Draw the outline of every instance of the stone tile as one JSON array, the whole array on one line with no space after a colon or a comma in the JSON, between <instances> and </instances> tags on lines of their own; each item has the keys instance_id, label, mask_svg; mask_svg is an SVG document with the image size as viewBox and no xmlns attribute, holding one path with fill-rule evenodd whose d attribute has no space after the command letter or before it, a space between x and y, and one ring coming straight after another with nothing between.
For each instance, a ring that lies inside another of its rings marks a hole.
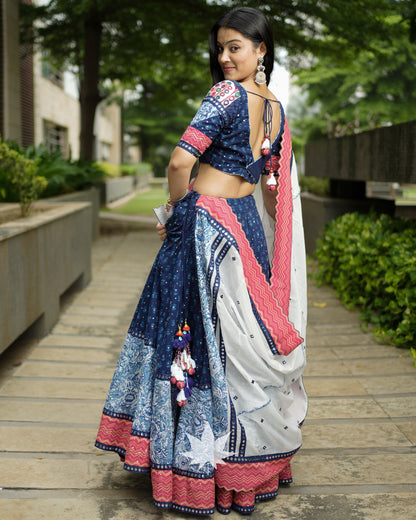
<instances>
[{"instance_id":1,"label":"stone tile","mask_svg":"<svg viewBox=\"0 0 416 520\"><path fill-rule=\"evenodd\" d=\"M380 493L372 495L366 494L337 494L333 495L315 494L287 495L283 489L276 499L257 504L250 518L254 520L292 520L296 518L306 520L391 520L395 518L402 518L409 520L416 518L416 510L415 495L411 493ZM189 515L157 509L152 503L150 485L139 485L136 490L130 492L133 496L127 499L122 496L113 498L109 497L91 497L91 491L88 498L81 496L74 498L43 498L17 499L2 499L0 503L5 520L49 520L53 519L66 520L142 520L154 519L159 520L168 520L174 518L178 520L189 520ZM242 520L239 513L233 511L226 517L232 520ZM217 512L209 518L220 520L225 517Z\"/></svg>"},{"instance_id":2,"label":"stone tile","mask_svg":"<svg viewBox=\"0 0 416 520\"><path fill-rule=\"evenodd\" d=\"M58 363L50 361L46 362L27 361L14 372L14 377L28 377L32 378L39 377L46 378L93 379L108 380L112 378L114 372L115 366L110 366L81 363Z\"/></svg>"},{"instance_id":3,"label":"stone tile","mask_svg":"<svg viewBox=\"0 0 416 520\"><path fill-rule=\"evenodd\" d=\"M8 499L0 501L6 520L49 520L53 519L66 520L159 520L168 520L174 518L178 520L189 520L190 515L182 514L178 512L165 511L157 508L153 505L150 488L145 485L140 485L134 492L133 497L128 499L116 498L89 497L69 498L30 499L18 500ZM241 519L241 515L233 510L227 518L234 520ZM209 517L218 520L224 516L218 513ZM252 518L256 519L253 513Z\"/></svg>"},{"instance_id":4,"label":"stone tile","mask_svg":"<svg viewBox=\"0 0 416 520\"><path fill-rule=\"evenodd\" d=\"M416 453L396 454L383 453L371 455L346 455L342 453L338 455L303 455L301 451L293 460L293 474L297 486L321 486L330 485L334 486L355 485L375 485L382 484L386 486L392 483L396 485L405 484L416 484Z\"/></svg>"},{"instance_id":5,"label":"stone tile","mask_svg":"<svg viewBox=\"0 0 416 520\"><path fill-rule=\"evenodd\" d=\"M354 422L334 424L308 424L307 420L302 430L303 434L303 447L308 449L357 448L379 448L411 446L410 442L397 426L391 423L354 423Z\"/></svg>"},{"instance_id":6,"label":"stone tile","mask_svg":"<svg viewBox=\"0 0 416 520\"><path fill-rule=\"evenodd\" d=\"M9 421L45 423L82 424L98 426L105 401L87 402L67 400L67 401L40 400L4 398L0 400L0 421Z\"/></svg>"},{"instance_id":7,"label":"stone tile","mask_svg":"<svg viewBox=\"0 0 416 520\"><path fill-rule=\"evenodd\" d=\"M351 376L351 372L346 365L345 365L340 361L316 361L313 355L313 361L309 361L306 366L305 373L304 371L305 377L312 376Z\"/></svg>"},{"instance_id":8,"label":"stone tile","mask_svg":"<svg viewBox=\"0 0 416 520\"><path fill-rule=\"evenodd\" d=\"M80 305L87 306L91 305L96 306L107 307L111 309L124 309L127 303L126 298L121 296L117 297L111 296L111 299L102 297L104 295L92 295L81 293L74 301L73 305Z\"/></svg>"},{"instance_id":9,"label":"stone tile","mask_svg":"<svg viewBox=\"0 0 416 520\"><path fill-rule=\"evenodd\" d=\"M324 308L308 307L308 321L312 324L331 324L339 321L345 324L350 324L354 327L356 326L359 319L359 314L355 312L349 311L343 308L336 307L334 308L328 307Z\"/></svg>"},{"instance_id":10,"label":"stone tile","mask_svg":"<svg viewBox=\"0 0 416 520\"><path fill-rule=\"evenodd\" d=\"M284 490L282 490L276 500L257 505L255 512L250 516L255 520L292 520L296 519L303 520L391 520L395 519L412 520L416 519L416 508L415 493L401 493L353 494L340 494L326 495L320 494L284 495Z\"/></svg>"},{"instance_id":11,"label":"stone tile","mask_svg":"<svg viewBox=\"0 0 416 520\"><path fill-rule=\"evenodd\" d=\"M351 322L345 323L342 321L338 321L331 323L322 322L321 324L319 320L308 320L307 335L308 339L315 336L321 337L325 336L329 336L333 337L340 334L362 334L358 321Z\"/></svg>"},{"instance_id":12,"label":"stone tile","mask_svg":"<svg viewBox=\"0 0 416 520\"><path fill-rule=\"evenodd\" d=\"M400 358L397 356L396 358L378 359L364 359L353 362L345 362L349 367L351 371L354 375L385 375L390 377L395 374L405 374L407 373L416 375L416 370L410 357ZM394 356L394 351L392 353Z\"/></svg>"},{"instance_id":13,"label":"stone tile","mask_svg":"<svg viewBox=\"0 0 416 520\"><path fill-rule=\"evenodd\" d=\"M110 281L106 279L99 279L95 277L92 283L88 286L87 291L88 295L94 293L99 294L103 292L111 293L115 296L119 295L125 298L133 297L137 294L138 290L137 276L141 276L139 271L136 273L132 273L129 279L125 279L123 273L120 273L115 279L114 283L107 283Z\"/></svg>"},{"instance_id":14,"label":"stone tile","mask_svg":"<svg viewBox=\"0 0 416 520\"><path fill-rule=\"evenodd\" d=\"M388 417L388 415L383 409L382 405L377 404L372 398L362 399L357 399L351 398L347 399L337 398L320 398L314 399L312 396L309 401L307 420L312 419L350 419L373 418L379 418Z\"/></svg>"},{"instance_id":15,"label":"stone tile","mask_svg":"<svg viewBox=\"0 0 416 520\"><path fill-rule=\"evenodd\" d=\"M40 341L39 346L53 346L60 347L58 346L78 347L101 348L106 348L112 346L113 342L112 338L101 335L92 336L74 335L50 334Z\"/></svg>"},{"instance_id":16,"label":"stone tile","mask_svg":"<svg viewBox=\"0 0 416 520\"><path fill-rule=\"evenodd\" d=\"M357 346L353 346L333 347L332 349L333 351L339 359L349 359L372 358L387 358L396 357L398 349L392 346L386 345L382 345L372 344L374 345Z\"/></svg>"},{"instance_id":17,"label":"stone tile","mask_svg":"<svg viewBox=\"0 0 416 520\"><path fill-rule=\"evenodd\" d=\"M416 417L416 395L412 396L407 396L406 398L400 397L387 397L383 398L377 397L375 398L378 403L385 412L391 417Z\"/></svg>"},{"instance_id":18,"label":"stone tile","mask_svg":"<svg viewBox=\"0 0 416 520\"><path fill-rule=\"evenodd\" d=\"M49 347L41 348L37 347L27 358L29 360L50 361L73 362L101 363L114 364L117 359L117 355L111 351L102 351L101 349L79 348L73 348L65 347L57 348Z\"/></svg>"},{"instance_id":19,"label":"stone tile","mask_svg":"<svg viewBox=\"0 0 416 520\"><path fill-rule=\"evenodd\" d=\"M86 490L93 489L117 489L132 488L147 480L146 476L138 475L124 470L123 465L114 454L107 455L99 453L97 449L97 457L93 458L83 456L83 458L44 458L40 457L35 459L21 458L0 458L0 475L3 475L2 482L2 487L6 488L29 489L82 489Z\"/></svg>"},{"instance_id":20,"label":"stone tile","mask_svg":"<svg viewBox=\"0 0 416 520\"><path fill-rule=\"evenodd\" d=\"M397 425L398 427L409 440L413 445L416 445L416 418L413 422L403 423L398 423Z\"/></svg>"},{"instance_id":21,"label":"stone tile","mask_svg":"<svg viewBox=\"0 0 416 520\"><path fill-rule=\"evenodd\" d=\"M79 399L96 399L101 400L105 398L108 392L109 382L99 382L59 381L27 380L15 379L11 379L4 384L0 389L0 396L17 397L48 398Z\"/></svg>"},{"instance_id":22,"label":"stone tile","mask_svg":"<svg viewBox=\"0 0 416 520\"><path fill-rule=\"evenodd\" d=\"M316 286L313 282L309 281L307 291L308 301L315 299L323 300L324 301L329 298L336 298L338 302L340 300L336 297L335 290L330 287L324 286L319 286L321 287Z\"/></svg>"},{"instance_id":23,"label":"stone tile","mask_svg":"<svg viewBox=\"0 0 416 520\"><path fill-rule=\"evenodd\" d=\"M307 336L307 345L311 347L317 346L318 347L330 346L331 347L341 346L360 345L374 345L375 341L371 334L359 333L352 333L350 334L336 334L332 336L324 336L314 335L311 337Z\"/></svg>"},{"instance_id":24,"label":"stone tile","mask_svg":"<svg viewBox=\"0 0 416 520\"><path fill-rule=\"evenodd\" d=\"M94 445L98 429L98 427L93 429L85 428L76 428L70 427L60 428L49 425L46 427L38 427L29 424L22 426L8 426L2 425L2 433L0 437L0 451L9 452L28 452L61 453L69 452L78 453L96 453L96 449Z\"/></svg>"},{"instance_id":25,"label":"stone tile","mask_svg":"<svg viewBox=\"0 0 416 520\"><path fill-rule=\"evenodd\" d=\"M91 499L49 499L33 498L31 499L6 499L0 500L0 506L4 520L48 520L52 519L67 520L100 520L100 505L98 501Z\"/></svg>"},{"instance_id":26,"label":"stone tile","mask_svg":"<svg viewBox=\"0 0 416 520\"><path fill-rule=\"evenodd\" d=\"M92 327L96 327L104 324L106 328L111 327L117 327L119 324L118 317L113 315L112 317L108 316L100 315L102 316L94 315L68 314L64 314L66 315L61 316L58 323L62 326L73 325L78 327L83 326Z\"/></svg>"},{"instance_id":27,"label":"stone tile","mask_svg":"<svg viewBox=\"0 0 416 520\"><path fill-rule=\"evenodd\" d=\"M87 305L71 305L65 313L61 314L60 318L65 317L82 315L83 316L87 315L91 316L95 316L106 317L104 316L112 317L116 316L121 312L121 308L116 310L106 307L95 305L85 306Z\"/></svg>"},{"instance_id":28,"label":"stone tile","mask_svg":"<svg viewBox=\"0 0 416 520\"><path fill-rule=\"evenodd\" d=\"M63 324L59 322L53 329L53 334L76 335L84 336L90 334L94 336L101 334L110 338L116 334L122 333L120 332L126 330L121 326L108 326L103 323L102 325L98 324L88 326L86 325L77 325Z\"/></svg>"},{"instance_id":29,"label":"stone tile","mask_svg":"<svg viewBox=\"0 0 416 520\"><path fill-rule=\"evenodd\" d=\"M307 346L306 353L307 357L307 361L311 360L315 361L322 360L338 360L338 357L334 353L331 348L327 347L322 348L318 347L310 347L308 343Z\"/></svg>"},{"instance_id":30,"label":"stone tile","mask_svg":"<svg viewBox=\"0 0 416 520\"><path fill-rule=\"evenodd\" d=\"M409 393L416 393L416 378L414 374L410 375L395 376L381 377L383 376L375 377L365 377L359 378L362 384L370 394L386 394Z\"/></svg>"},{"instance_id":31,"label":"stone tile","mask_svg":"<svg viewBox=\"0 0 416 520\"><path fill-rule=\"evenodd\" d=\"M305 378L305 387L307 392L310 397L350 396L359 395L368 395L365 389L356 378L340 378L336 379L322 378Z\"/></svg>"}]
</instances>

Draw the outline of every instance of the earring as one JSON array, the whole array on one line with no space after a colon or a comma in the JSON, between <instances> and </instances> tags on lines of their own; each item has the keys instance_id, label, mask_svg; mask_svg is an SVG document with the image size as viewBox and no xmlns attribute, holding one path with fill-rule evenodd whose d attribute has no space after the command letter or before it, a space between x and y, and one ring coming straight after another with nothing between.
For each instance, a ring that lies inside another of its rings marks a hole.
<instances>
[{"instance_id":1,"label":"earring","mask_svg":"<svg viewBox=\"0 0 416 520\"><path fill-rule=\"evenodd\" d=\"M264 72L265 68L263 64L264 59L261 55L258 59L259 63L257 67L257 72L255 78L255 82L260 85L266 83L266 75Z\"/></svg>"}]
</instances>

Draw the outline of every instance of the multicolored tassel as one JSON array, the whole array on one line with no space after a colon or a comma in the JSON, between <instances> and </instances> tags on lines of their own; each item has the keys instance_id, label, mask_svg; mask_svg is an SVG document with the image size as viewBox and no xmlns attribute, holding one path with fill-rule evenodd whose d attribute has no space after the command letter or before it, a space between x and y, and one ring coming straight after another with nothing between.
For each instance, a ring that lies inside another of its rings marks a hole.
<instances>
[{"instance_id":1,"label":"multicolored tassel","mask_svg":"<svg viewBox=\"0 0 416 520\"><path fill-rule=\"evenodd\" d=\"M193 380L192 376L195 372L196 368L195 362L192 358L190 349L191 337L190 328L185 319L185 323L183 327L179 325L173 345L176 350L174 358L171 367L171 375L170 382L178 389L173 393L179 406L185 406L186 403L191 394L191 389L193 385Z\"/></svg>"},{"instance_id":2,"label":"multicolored tassel","mask_svg":"<svg viewBox=\"0 0 416 520\"><path fill-rule=\"evenodd\" d=\"M268 175L266 183L269 191L274 191L276 188L277 183L274 172L273 170L270 170Z\"/></svg>"}]
</instances>

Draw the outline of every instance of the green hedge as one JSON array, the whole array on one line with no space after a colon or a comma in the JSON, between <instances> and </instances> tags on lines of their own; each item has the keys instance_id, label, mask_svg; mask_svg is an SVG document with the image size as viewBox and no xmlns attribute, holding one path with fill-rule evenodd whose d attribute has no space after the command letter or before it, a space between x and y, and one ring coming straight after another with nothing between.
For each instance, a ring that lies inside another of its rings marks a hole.
<instances>
[{"instance_id":1,"label":"green hedge","mask_svg":"<svg viewBox=\"0 0 416 520\"><path fill-rule=\"evenodd\" d=\"M41 196L43 198L59 195L89 188L105 176L104 171L91 162L80 160L65 159L63 155L60 151L49 152L44 145L35 146L31 145L25 149L21 147L15 142L7 142L8 146L26 158L36 162L37 166L38 174L46 179L47 185ZM18 201L18 196L12 185L5 184L6 194L2 199L0 192L0 201L13 202Z\"/></svg>"},{"instance_id":2,"label":"green hedge","mask_svg":"<svg viewBox=\"0 0 416 520\"><path fill-rule=\"evenodd\" d=\"M319 178L311 176L299 175L299 183L301 188L303 192L308 192L320 196L325 196L329 194L330 188L330 180L327 178Z\"/></svg>"},{"instance_id":3,"label":"green hedge","mask_svg":"<svg viewBox=\"0 0 416 520\"><path fill-rule=\"evenodd\" d=\"M318 268L316 276L318 284L328 284L335 288L337 295L347 307L358 306L362 311L362 316L365 322L373 325L375 334L382 339L400 347L414 347L416 343L416 221L390 217L386 215L364 215L355 213L344 215L328 224L315 252L315 256L318 260Z\"/></svg>"},{"instance_id":4,"label":"green hedge","mask_svg":"<svg viewBox=\"0 0 416 520\"><path fill-rule=\"evenodd\" d=\"M144 163L122 164L118 165L106 162L96 162L95 165L105 172L105 176L112 178L131 175L136 176L147 175L151 170L151 165L148 163Z\"/></svg>"}]
</instances>

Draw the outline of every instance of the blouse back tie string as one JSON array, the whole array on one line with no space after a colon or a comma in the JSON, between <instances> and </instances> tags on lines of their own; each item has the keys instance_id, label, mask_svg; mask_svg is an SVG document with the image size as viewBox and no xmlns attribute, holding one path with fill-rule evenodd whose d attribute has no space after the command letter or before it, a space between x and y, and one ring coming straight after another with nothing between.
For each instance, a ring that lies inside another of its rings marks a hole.
<instances>
[{"instance_id":1,"label":"blouse back tie string","mask_svg":"<svg viewBox=\"0 0 416 520\"><path fill-rule=\"evenodd\" d=\"M275 191L277 183L275 177L275 173L273 169L272 162L271 135L273 119L273 109L270 101L277 102L276 100L272 100L254 92L246 91L249 93L261 97L264 101L263 122L264 132L264 136L262 142L261 151L262 155L269 156L269 160L266 164L265 171L268 175L266 183L270 191Z\"/></svg>"}]
</instances>

